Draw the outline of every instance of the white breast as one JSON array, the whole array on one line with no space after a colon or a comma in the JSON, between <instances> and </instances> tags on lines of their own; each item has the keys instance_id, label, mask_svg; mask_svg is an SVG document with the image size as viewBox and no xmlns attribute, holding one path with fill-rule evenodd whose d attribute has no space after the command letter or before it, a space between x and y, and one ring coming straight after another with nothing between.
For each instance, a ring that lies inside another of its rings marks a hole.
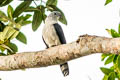
<instances>
[{"instance_id":1,"label":"white breast","mask_svg":"<svg viewBox=\"0 0 120 80\"><path fill-rule=\"evenodd\" d=\"M60 45L61 43L57 35L53 25L51 24L47 25L45 25L43 29L42 35L43 35L44 40L49 47L55 46L56 45Z\"/></svg>"}]
</instances>

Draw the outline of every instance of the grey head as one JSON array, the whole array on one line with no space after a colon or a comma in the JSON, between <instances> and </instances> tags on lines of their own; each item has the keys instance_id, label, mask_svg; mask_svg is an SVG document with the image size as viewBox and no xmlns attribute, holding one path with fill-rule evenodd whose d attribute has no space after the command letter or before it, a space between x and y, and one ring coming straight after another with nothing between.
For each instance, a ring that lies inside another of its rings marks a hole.
<instances>
[{"instance_id":1,"label":"grey head","mask_svg":"<svg viewBox=\"0 0 120 80\"><path fill-rule=\"evenodd\" d=\"M50 18L54 19L55 20L59 20L61 16L61 13L58 11L54 11L52 12L47 16Z\"/></svg>"},{"instance_id":2,"label":"grey head","mask_svg":"<svg viewBox=\"0 0 120 80\"><path fill-rule=\"evenodd\" d=\"M57 23L57 22L61 17L61 13L58 11L54 11L50 13L47 17L45 21L46 24L49 25L47 24L52 24Z\"/></svg>"}]
</instances>

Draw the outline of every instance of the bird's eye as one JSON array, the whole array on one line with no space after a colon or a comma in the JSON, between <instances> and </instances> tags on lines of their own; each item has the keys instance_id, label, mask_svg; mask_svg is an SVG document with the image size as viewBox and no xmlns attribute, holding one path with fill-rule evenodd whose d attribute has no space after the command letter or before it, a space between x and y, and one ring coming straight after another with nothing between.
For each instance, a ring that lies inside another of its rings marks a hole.
<instances>
[{"instance_id":1,"label":"bird's eye","mask_svg":"<svg viewBox=\"0 0 120 80\"><path fill-rule=\"evenodd\" d=\"M56 13L53 14L56 15Z\"/></svg>"}]
</instances>

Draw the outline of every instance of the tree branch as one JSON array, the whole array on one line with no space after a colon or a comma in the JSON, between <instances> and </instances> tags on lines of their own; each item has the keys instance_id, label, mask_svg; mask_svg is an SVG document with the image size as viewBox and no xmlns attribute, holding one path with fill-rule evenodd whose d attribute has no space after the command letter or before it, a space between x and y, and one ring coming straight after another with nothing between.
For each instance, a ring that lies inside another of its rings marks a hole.
<instances>
[{"instance_id":1,"label":"tree branch","mask_svg":"<svg viewBox=\"0 0 120 80\"><path fill-rule=\"evenodd\" d=\"M1 71L14 70L26 68L33 68L40 67L44 67L52 65L60 64L70 60L75 59L80 57L85 56L96 53L109 53L118 54L120 51L120 38L110 38L94 36L86 35L82 35L84 36L80 36L78 40L74 42L67 44L61 45L44 50L35 52L23 52L19 54L18 53L13 55L7 56L0 56L0 69Z\"/></svg>"}]
</instances>

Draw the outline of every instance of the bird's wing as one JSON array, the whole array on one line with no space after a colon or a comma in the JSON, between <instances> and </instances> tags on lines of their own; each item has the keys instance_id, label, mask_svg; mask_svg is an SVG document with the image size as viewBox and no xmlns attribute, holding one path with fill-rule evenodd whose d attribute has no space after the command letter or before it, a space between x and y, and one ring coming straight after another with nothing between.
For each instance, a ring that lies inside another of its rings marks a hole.
<instances>
[{"instance_id":1,"label":"bird's wing","mask_svg":"<svg viewBox=\"0 0 120 80\"><path fill-rule=\"evenodd\" d=\"M56 24L53 24L57 35L58 35L59 41L60 39L61 44L66 44L66 40L62 29L60 25L58 23L54 23ZM60 67L63 74L65 76L69 75L69 69L67 61L66 63L60 64Z\"/></svg>"},{"instance_id":2,"label":"bird's wing","mask_svg":"<svg viewBox=\"0 0 120 80\"><path fill-rule=\"evenodd\" d=\"M60 39L61 44L66 44L66 40L64 34L64 33L61 26L57 23L53 24L54 27L57 35L58 35L59 41Z\"/></svg>"},{"instance_id":3,"label":"bird's wing","mask_svg":"<svg viewBox=\"0 0 120 80\"><path fill-rule=\"evenodd\" d=\"M48 49L49 47L45 41L42 35L43 42L45 43L45 44Z\"/></svg>"}]
</instances>

